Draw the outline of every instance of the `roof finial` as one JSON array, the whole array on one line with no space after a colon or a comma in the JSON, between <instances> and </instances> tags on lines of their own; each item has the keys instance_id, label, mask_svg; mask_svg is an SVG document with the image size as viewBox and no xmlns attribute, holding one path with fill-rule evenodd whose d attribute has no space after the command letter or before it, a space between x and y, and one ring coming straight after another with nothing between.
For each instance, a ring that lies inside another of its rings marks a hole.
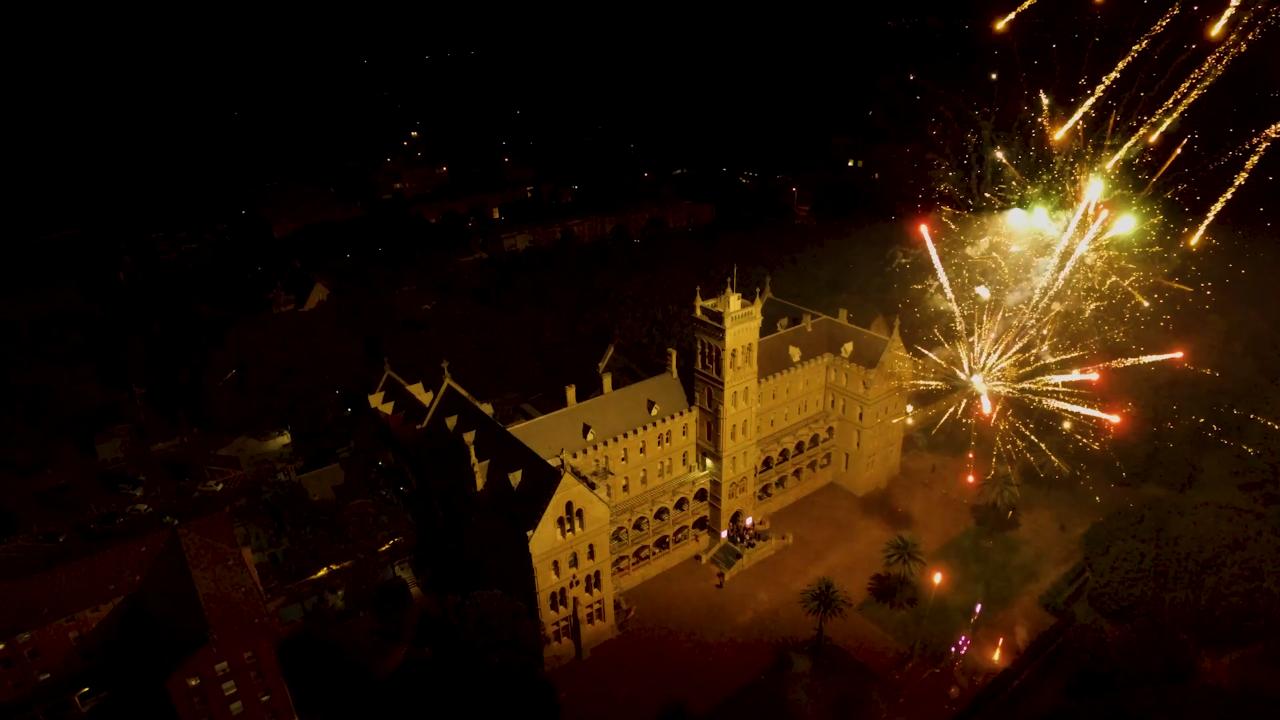
<instances>
[{"instance_id":1,"label":"roof finial","mask_svg":"<svg viewBox=\"0 0 1280 720\"><path fill-rule=\"evenodd\" d=\"M449 361L446 359L442 359L441 365L443 372L444 379L446 380L450 379L449 366Z\"/></svg>"},{"instance_id":2,"label":"roof finial","mask_svg":"<svg viewBox=\"0 0 1280 720\"><path fill-rule=\"evenodd\" d=\"M569 467L568 462L568 456L566 450L562 447L559 452L559 456L561 467L562 472L567 472Z\"/></svg>"},{"instance_id":3,"label":"roof finial","mask_svg":"<svg viewBox=\"0 0 1280 720\"><path fill-rule=\"evenodd\" d=\"M764 294L766 298L772 295L771 288L771 276L767 274L766 275L764 286Z\"/></svg>"}]
</instances>

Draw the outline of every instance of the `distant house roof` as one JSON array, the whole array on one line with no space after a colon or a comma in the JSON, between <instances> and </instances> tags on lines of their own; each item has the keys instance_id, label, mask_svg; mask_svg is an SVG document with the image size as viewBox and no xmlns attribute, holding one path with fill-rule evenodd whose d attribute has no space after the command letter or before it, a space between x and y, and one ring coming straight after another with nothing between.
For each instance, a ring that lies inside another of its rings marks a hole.
<instances>
[{"instance_id":1,"label":"distant house roof","mask_svg":"<svg viewBox=\"0 0 1280 720\"><path fill-rule=\"evenodd\" d=\"M762 326L761 333L773 332L760 340L757 364L759 377L763 378L826 353L846 357L855 364L869 368L878 367L890 340L888 336L855 326L847 322L811 311L808 325L803 320L803 308L770 296L765 303L765 322L773 318L773 326ZM788 318L788 328L777 330L777 323L782 318ZM793 320L792 313L801 312L801 320Z\"/></svg>"},{"instance_id":2,"label":"distant house roof","mask_svg":"<svg viewBox=\"0 0 1280 720\"><path fill-rule=\"evenodd\" d=\"M182 584L188 582L184 573L175 574L158 561L167 548L176 548L175 542L181 542L181 557L189 572L190 582L199 597L207 625L213 634L220 628L255 626L266 618L260 589L236 540L230 516L224 511L170 528L119 543L104 550L20 579L0 581L0 596L9 599L0 627L0 638L37 629L90 608L128 597L141 590L146 579L161 573L166 584Z\"/></svg>"},{"instance_id":3,"label":"distant house roof","mask_svg":"<svg viewBox=\"0 0 1280 720\"><path fill-rule=\"evenodd\" d=\"M211 640L216 643L222 633L267 634L271 632L264 599L250 561L237 543L232 520L227 512L219 512L182 525L177 530L192 582L208 625Z\"/></svg>"},{"instance_id":4,"label":"distant house roof","mask_svg":"<svg viewBox=\"0 0 1280 720\"><path fill-rule=\"evenodd\" d=\"M540 456L549 459L557 456L562 452L573 453L599 441L611 438L690 407L683 387L678 379L667 372L525 422L509 427L511 433Z\"/></svg>"}]
</instances>

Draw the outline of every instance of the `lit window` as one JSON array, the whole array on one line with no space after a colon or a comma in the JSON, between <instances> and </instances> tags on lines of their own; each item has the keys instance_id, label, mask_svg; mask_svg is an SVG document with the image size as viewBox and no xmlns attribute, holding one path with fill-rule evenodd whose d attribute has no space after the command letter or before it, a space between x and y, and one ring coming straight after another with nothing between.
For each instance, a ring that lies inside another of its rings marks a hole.
<instances>
[{"instance_id":1,"label":"lit window","mask_svg":"<svg viewBox=\"0 0 1280 720\"><path fill-rule=\"evenodd\" d=\"M232 716L242 714L244 710L244 706L242 702L238 700L231 703L230 702L229 709Z\"/></svg>"},{"instance_id":2,"label":"lit window","mask_svg":"<svg viewBox=\"0 0 1280 720\"><path fill-rule=\"evenodd\" d=\"M253 663L257 661L256 654L252 651L247 651L242 654L246 663Z\"/></svg>"},{"instance_id":3,"label":"lit window","mask_svg":"<svg viewBox=\"0 0 1280 720\"><path fill-rule=\"evenodd\" d=\"M198 687L201 683L201 679L197 676L194 676L186 678L186 683L189 688L194 688Z\"/></svg>"},{"instance_id":4,"label":"lit window","mask_svg":"<svg viewBox=\"0 0 1280 720\"><path fill-rule=\"evenodd\" d=\"M229 672L229 662L223 661L214 666L214 669L217 675L221 676Z\"/></svg>"},{"instance_id":5,"label":"lit window","mask_svg":"<svg viewBox=\"0 0 1280 720\"><path fill-rule=\"evenodd\" d=\"M270 693L265 693L259 696L259 701L265 704L270 701L272 697Z\"/></svg>"},{"instance_id":6,"label":"lit window","mask_svg":"<svg viewBox=\"0 0 1280 720\"><path fill-rule=\"evenodd\" d=\"M235 680L229 680L222 683L221 687L225 697L234 694L237 690Z\"/></svg>"}]
</instances>

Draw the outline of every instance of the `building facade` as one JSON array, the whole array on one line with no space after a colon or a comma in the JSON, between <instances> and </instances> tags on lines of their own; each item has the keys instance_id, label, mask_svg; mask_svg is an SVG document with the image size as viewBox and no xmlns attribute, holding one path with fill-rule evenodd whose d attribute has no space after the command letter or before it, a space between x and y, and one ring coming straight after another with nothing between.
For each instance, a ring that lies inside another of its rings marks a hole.
<instances>
[{"instance_id":1,"label":"building facade","mask_svg":"<svg viewBox=\"0 0 1280 720\"><path fill-rule=\"evenodd\" d=\"M714 548L732 526L751 523L832 481L859 495L882 486L899 470L905 403L902 387L910 366L896 328L879 319L869 330L852 325L843 309L833 318L775 298L767 287L749 302L731 287L712 299L695 298L691 401L670 349L667 372L615 389L610 372L601 372L599 394L579 403L575 385L567 386L564 408L505 428L492 420L492 408L475 400L448 378L436 393L388 373L369 402L399 425L428 429L446 396L471 407L468 412L454 410L437 434L456 438L427 444L438 453L451 441L466 447L473 471L458 481L485 504L526 493L527 544L512 553L510 564L523 564L527 580L505 580L515 596L534 606L544 634L545 658L552 664L583 656L616 633L617 594L685 560Z\"/></svg>"}]
</instances>

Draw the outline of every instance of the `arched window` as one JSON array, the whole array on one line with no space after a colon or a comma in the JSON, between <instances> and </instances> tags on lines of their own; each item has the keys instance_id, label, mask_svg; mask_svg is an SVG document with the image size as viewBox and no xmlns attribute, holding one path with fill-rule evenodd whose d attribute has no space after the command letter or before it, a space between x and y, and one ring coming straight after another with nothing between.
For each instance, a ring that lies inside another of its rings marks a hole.
<instances>
[{"instance_id":1,"label":"arched window","mask_svg":"<svg viewBox=\"0 0 1280 720\"><path fill-rule=\"evenodd\" d=\"M553 591L549 595L549 605L550 609L553 613L558 611L560 606L559 604L557 592Z\"/></svg>"},{"instance_id":2,"label":"arched window","mask_svg":"<svg viewBox=\"0 0 1280 720\"><path fill-rule=\"evenodd\" d=\"M675 502L674 506L675 512L680 513L686 512L689 508L690 504L688 497L681 497Z\"/></svg>"},{"instance_id":3,"label":"arched window","mask_svg":"<svg viewBox=\"0 0 1280 720\"><path fill-rule=\"evenodd\" d=\"M629 476L624 476L622 482L621 488L621 492L625 495L629 494L630 489L629 482Z\"/></svg>"},{"instance_id":4,"label":"arched window","mask_svg":"<svg viewBox=\"0 0 1280 720\"><path fill-rule=\"evenodd\" d=\"M815 432L810 438L808 442L808 447L811 448L817 447L820 442L820 436Z\"/></svg>"},{"instance_id":5,"label":"arched window","mask_svg":"<svg viewBox=\"0 0 1280 720\"><path fill-rule=\"evenodd\" d=\"M772 456L765 456L761 462L761 471L764 472L772 469L774 465L774 460Z\"/></svg>"},{"instance_id":6,"label":"arched window","mask_svg":"<svg viewBox=\"0 0 1280 720\"><path fill-rule=\"evenodd\" d=\"M551 564L551 571L553 579L560 579L560 566L558 560L553 560Z\"/></svg>"},{"instance_id":7,"label":"arched window","mask_svg":"<svg viewBox=\"0 0 1280 720\"><path fill-rule=\"evenodd\" d=\"M596 570L593 574L595 585L598 590L602 588L601 581L601 574L599 570Z\"/></svg>"},{"instance_id":8,"label":"arched window","mask_svg":"<svg viewBox=\"0 0 1280 720\"><path fill-rule=\"evenodd\" d=\"M640 456L644 456L646 452L646 441L642 439L639 446L638 452Z\"/></svg>"},{"instance_id":9,"label":"arched window","mask_svg":"<svg viewBox=\"0 0 1280 720\"><path fill-rule=\"evenodd\" d=\"M581 509L576 510L577 529L580 531L585 529L584 515L584 511Z\"/></svg>"},{"instance_id":10,"label":"arched window","mask_svg":"<svg viewBox=\"0 0 1280 720\"><path fill-rule=\"evenodd\" d=\"M660 450L663 446L663 433L659 432L657 436L657 446Z\"/></svg>"},{"instance_id":11,"label":"arched window","mask_svg":"<svg viewBox=\"0 0 1280 720\"><path fill-rule=\"evenodd\" d=\"M681 458L682 468L688 468L688 451L683 451Z\"/></svg>"},{"instance_id":12,"label":"arched window","mask_svg":"<svg viewBox=\"0 0 1280 720\"><path fill-rule=\"evenodd\" d=\"M828 441L834 439L835 431L834 426L828 426L825 434Z\"/></svg>"},{"instance_id":13,"label":"arched window","mask_svg":"<svg viewBox=\"0 0 1280 720\"><path fill-rule=\"evenodd\" d=\"M660 460L657 465L657 476L660 481L664 477L665 469L665 463Z\"/></svg>"},{"instance_id":14,"label":"arched window","mask_svg":"<svg viewBox=\"0 0 1280 720\"><path fill-rule=\"evenodd\" d=\"M695 502L703 503L707 502L708 498L708 490L705 488L700 488L695 492L694 497Z\"/></svg>"},{"instance_id":15,"label":"arched window","mask_svg":"<svg viewBox=\"0 0 1280 720\"><path fill-rule=\"evenodd\" d=\"M566 532L570 533L574 533L574 507L572 501L568 501L565 506L565 516Z\"/></svg>"},{"instance_id":16,"label":"arched window","mask_svg":"<svg viewBox=\"0 0 1280 720\"><path fill-rule=\"evenodd\" d=\"M569 606L566 589L561 587L558 592L559 596L559 604L564 608L568 610Z\"/></svg>"},{"instance_id":17,"label":"arched window","mask_svg":"<svg viewBox=\"0 0 1280 720\"><path fill-rule=\"evenodd\" d=\"M565 517L557 518L558 533L561 538L564 538L566 534Z\"/></svg>"},{"instance_id":18,"label":"arched window","mask_svg":"<svg viewBox=\"0 0 1280 720\"><path fill-rule=\"evenodd\" d=\"M594 544L588 544L586 553L587 561L591 562L595 561L595 557Z\"/></svg>"},{"instance_id":19,"label":"arched window","mask_svg":"<svg viewBox=\"0 0 1280 720\"><path fill-rule=\"evenodd\" d=\"M589 574L585 577L584 583L585 591L589 594L593 593L593 576Z\"/></svg>"},{"instance_id":20,"label":"arched window","mask_svg":"<svg viewBox=\"0 0 1280 720\"><path fill-rule=\"evenodd\" d=\"M669 428L665 434L666 438L666 442L669 446L672 441L672 432Z\"/></svg>"},{"instance_id":21,"label":"arched window","mask_svg":"<svg viewBox=\"0 0 1280 720\"><path fill-rule=\"evenodd\" d=\"M570 553L567 565L569 569L578 569L578 556L576 551Z\"/></svg>"},{"instance_id":22,"label":"arched window","mask_svg":"<svg viewBox=\"0 0 1280 720\"><path fill-rule=\"evenodd\" d=\"M730 441L736 440L736 431L737 425L730 425Z\"/></svg>"},{"instance_id":23,"label":"arched window","mask_svg":"<svg viewBox=\"0 0 1280 720\"><path fill-rule=\"evenodd\" d=\"M730 359L730 369L736 369L737 366L738 352L736 348L731 350Z\"/></svg>"},{"instance_id":24,"label":"arched window","mask_svg":"<svg viewBox=\"0 0 1280 720\"><path fill-rule=\"evenodd\" d=\"M682 425L682 438L687 438L688 434L688 424L686 423Z\"/></svg>"},{"instance_id":25,"label":"arched window","mask_svg":"<svg viewBox=\"0 0 1280 720\"><path fill-rule=\"evenodd\" d=\"M731 409L737 409L738 394L736 390L731 393Z\"/></svg>"},{"instance_id":26,"label":"arched window","mask_svg":"<svg viewBox=\"0 0 1280 720\"><path fill-rule=\"evenodd\" d=\"M744 440L748 438L748 421L744 420L742 424L742 435Z\"/></svg>"},{"instance_id":27,"label":"arched window","mask_svg":"<svg viewBox=\"0 0 1280 720\"><path fill-rule=\"evenodd\" d=\"M674 464L674 460L669 457L666 461L667 471L667 475L670 476L673 474Z\"/></svg>"},{"instance_id":28,"label":"arched window","mask_svg":"<svg viewBox=\"0 0 1280 720\"><path fill-rule=\"evenodd\" d=\"M647 469L641 469L640 474L640 480L642 488L647 487Z\"/></svg>"}]
</instances>

